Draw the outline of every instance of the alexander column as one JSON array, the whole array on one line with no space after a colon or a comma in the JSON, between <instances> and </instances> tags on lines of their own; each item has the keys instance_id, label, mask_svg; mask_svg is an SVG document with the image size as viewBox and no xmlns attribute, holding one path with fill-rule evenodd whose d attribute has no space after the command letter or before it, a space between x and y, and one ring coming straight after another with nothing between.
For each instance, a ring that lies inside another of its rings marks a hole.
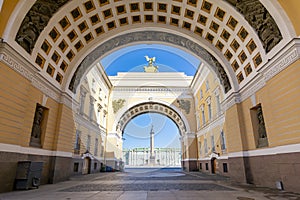
<instances>
[{"instance_id":1,"label":"alexander column","mask_svg":"<svg viewBox=\"0 0 300 200\"><path fill-rule=\"evenodd\" d=\"M150 133L150 162L149 164L153 166L154 164L155 166L155 162L154 147L154 136L153 125L152 125Z\"/></svg>"}]
</instances>

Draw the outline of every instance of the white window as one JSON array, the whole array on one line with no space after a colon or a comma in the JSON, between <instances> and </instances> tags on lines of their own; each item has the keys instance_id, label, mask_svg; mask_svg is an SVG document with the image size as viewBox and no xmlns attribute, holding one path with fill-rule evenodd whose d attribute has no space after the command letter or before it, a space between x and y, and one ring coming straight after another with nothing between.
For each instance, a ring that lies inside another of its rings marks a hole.
<instances>
[{"instance_id":1,"label":"white window","mask_svg":"<svg viewBox=\"0 0 300 200\"><path fill-rule=\"evenodd\" d=\"M226 149L226 143L225 136L223 130L222 130L220 134L221 138L221 149L224 150Z\"/></svg>"},{"instance_id":2,"label":"white window","mask_svg":"<svg viewBox=\"0 0 300 200\"><path fill-rule=\"evenodd\" d=\"M95 93L96 92L95 87L96 87L96 83L94 79L92 79L92 91Z\"/></svg>"},{"instance_id":3,"label":"white window","mask_svg":"<svg viewBox=\"0 0 300 200\"><path fill-rule=\"evenodd\" d=\"M95 99L92 97L94 96L90 96L90 102L89 113L89 117L91 121L93 120L94 110L94 105Z\"/></svg>"},{"instance_id":4,"label":"white window","mask_svg":"<svg viewBox=\"0 0 300 200\"><path fill-rule=\"evenodd\" d=\"M83 114L84 112L84 108L85 102L86 92L82 91L80 93L80 111L79 109L80 114Z\"/></svg>"},{"instance_id":5,"label":"white window","mask_svg":"<svg viewBox=\"0 0 300 200\"><path fill-rule=\"evenodd\" d=\"M197 120L197 130L200 129L200 117L198 113L198 111L196 116Z\"/></svg>"},{"instance_id":6,"label":"white window","mask_svg":"<svg viewBox=\"0 0 300 200\"><path fill-rule=\"evenodd\" d=\"M209 120L213 119L212 118L212 111L211 104L208 104L208 108Z\"/></svg>"},{"instance_id":7,"label":"white window","mask_svg":"<svg viewBox=\"0 0 300 200\"><path fill-rule=\"evenodd\" d=\"M202 144L200 140L198 144L199 144L199 155L203 154L202 153Z\"/></svg>"},{"instance_id":8,"label":"white window","mask_svg":"<svg viewBox=\"0 0 300 200\"><path fill-rule=\"evenodd\" d=\"M98 143L98 138L95 138L95 144L94 155L97 156L98 154L98 147L99 143L98 145L99 141Z\"/></svg>"},{"instance_id":9,"label":"white window","mask_svg":"<svg viewBox=\"0 0 300 200\"><path fill-rule=\"evenodd\" d=\"M202 124L205 125L206 121L205 117L205 113L203 109L201 112L202 112Z\"/></svg>"},{"instance_id":10,"label":"white window","mask_svg":"<svg viewBox=\"0 0 300 200\"><path fill-rule=\"evenodd\" d=\"M217 113L220 113L221 112L220 99L219 95L217 96L216 97L216 101Z\"/></svg>"},{"instance_id":11,"label":"white window","mask_svg":"<svg viewBox=\"0 0 300 200\"><path fill-rule=\"evenodd\" d=\"M81 131L80 130L76 130L76 135L74 147L75 150L80 150L80 139Z\"/></svg>"},{"instance_id":12,"label":"white window","mask_svg":"<svg viewBox=\"0 0 300 200\"><path fill-rule=\"evenodd\" d=\"M87 137L86 147L87 151L90 151L90 149L91 137L89 134Z\"/></svg>"},{"instance_id":13,"label":"white window","mask_svg":"<svg viewBox=\"0 0 300 200\"><path fill-rule=\"evenodd\" d=\"M215 148L214 135L212 135L211 138L211 142L212 152L215 152Z\"/></svg>"},{"instance_id":14,"label":"white window","mask_svg":"<svg viewBox=\"0 0 300 200\"><path fill-rule=\"evenodd\" d=\"M206 86L206 90L207 92L210 88L209 85L209 81L207 80L206 79L205 88Z\"/></svg>"},{"instance_id":15,"label":"white window","mask_svg":"<svg viewBox=\"0 0 300 200\"><path fill-rule=\"evenodd\" d=\"M204 91L200 90L200 99L204 98L203 97L203 92Z\"/></svg>"}]
</instances>

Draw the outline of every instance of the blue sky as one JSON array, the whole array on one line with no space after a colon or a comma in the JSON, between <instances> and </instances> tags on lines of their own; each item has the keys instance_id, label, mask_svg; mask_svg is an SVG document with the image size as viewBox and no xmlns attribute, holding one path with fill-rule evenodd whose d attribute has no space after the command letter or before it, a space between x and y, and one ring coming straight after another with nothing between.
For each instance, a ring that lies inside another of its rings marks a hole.
<instances>
[{"instance_id":1,"label":"blue sky","mask_svg":"<svg viewBox=\"0 0 300 200\"><path fill-rule=\"evenodd\" d=\"M194 76L200 64L200 60L192 55L182 50L169 46L157 44L139 44L120 49L108 55L100 61L108 76L115 76L119 72L143 72L143 67L148 64L144 56L155 57L156 59L155 64L158 68L159 72L183 72L189 76ZM155 113L149 113L140 115L130 121L125 128L123 137L124 139L123 148L149 147L150 145L149 135L152 125L154 126L155 138L155 147L172 147L181 148L179 139L180 137L179 130L173 121L164 115Z\"/></svg>"},{"instance_id":2,"label":"blue sky","mask_svg":"<svg viewBox=\"0 0 300 200\"><path fill-rule=\"evenodd\" d=\"M195 73L200 63L200 61L196 57L181 50L170 46L155 44L141 44L127 47L116 51L110 54L104 58L100 61L106 72L108 76L113 76L117 75L117 72L130 72L128 71L137 72L142 72L145 65L147 65L147 62L144 56L148 55L150 57L156 57L156 64L159 68L159 72L183 72L189 76L193 76Z\"/></svg>"},{"instance_id":3,"label":"blue sky","mask_svg":"<svg viewBox=\"0 0 300 200\"><path fill-rule=\"evenodd\" d=\"M152 124L155 133L154 140L154 147L172 147L181 148L179 139L180 137L179 131L177 127L173 121L167 117L161 114L155 113L145 113L134 118L129 122L125 128L123 138L125 139L123 142L123 148L130 149L138 147L150 147L150 134L149 136Z\"/></svg>"}]
</instances>

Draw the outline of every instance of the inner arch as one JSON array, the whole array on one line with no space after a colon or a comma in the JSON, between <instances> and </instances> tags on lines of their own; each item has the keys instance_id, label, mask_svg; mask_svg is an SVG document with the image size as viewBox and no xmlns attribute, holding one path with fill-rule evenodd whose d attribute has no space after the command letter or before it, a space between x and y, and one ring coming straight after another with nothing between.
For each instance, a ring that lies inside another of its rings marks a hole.
<instances>
[{"instance_id":1,"label":"inner arch","mask_svg":"<svg viewBox=\"0 0 300 200\"><path fill-rule=\"evenodd\" d=\"M199 44L185 37L177 35L170 33L155 31L138 31L136 32L123 34L115 37L103 43L86 56L76 69L71 80L69 84L69 89L75 94L78 86L82 77L96 61L105 54L110 51L114 49L122 47L128 45L140 42L157 42L164 43L183 48L197 56L212 69L220 80L221 84L223 87L225 93L229 92L232 88L232 85L237 85L235 78L231 78L226 71L226 68L209 52Z\"/></svg>"},{"instance_id":2,"label":"inner arch","mask_svg":"<svg viewBox=\"0 0 300 200\"><path fill-rule=\"evenodd\" d=\"M169 117L159 113L149 112L138 115L131 119L124 129L123 137L125 140L124 142L129 144L123 145L123 149L141 147L145 147L149 146L149 139L151 130L153 130L155 139L155 147L163 148L168 147L172 147L181 148L180 141L179 143L180 136L178 127L174 121Z\"/></svg>"},{"instance_id":3,"label":"inner arch","mask_svg":"<svg viewBox=\"0 0 300 200\"><path fill-rule=\"evenodd\" d=\"M175 123L179 130L180 135L184 135L187 131L187 127L189 127L189 126L183 118L184 117L172 108L161 103L155 102L149 102L145 103L142 103L134 106L129 109L122 115L118 121L116 129L118 130L116 131L121 131L123 135L126 126L132 119L139 115L151 112L152 113L159 113L164 115L168 117Z\"/></svg>"}]
</instances>

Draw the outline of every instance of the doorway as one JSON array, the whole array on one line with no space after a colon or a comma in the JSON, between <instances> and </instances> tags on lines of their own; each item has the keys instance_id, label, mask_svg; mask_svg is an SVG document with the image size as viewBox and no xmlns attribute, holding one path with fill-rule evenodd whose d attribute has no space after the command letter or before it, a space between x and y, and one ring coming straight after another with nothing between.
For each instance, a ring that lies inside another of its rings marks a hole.
<instances>
[{"instance_id":1,"label":"doorway","mask_svg":"<svg viewBox=\"0 0 300 200\"><path fill-rule=\"evenodd\" d=\"M91 159L89 157L85 157L84 160L83 165L82 174L90 174L91 163Z\"/></svg>"},{"instance_id":2,"label":"doorway","mask_svg":"<svg viewBox=\"0 0 300 200\"><path fill-rule=\"evenodd\" d=\"M217 161L215 157L214 156L211 160L211 173L214 174L216 173Z\"/></svg>"}]
</instances>

